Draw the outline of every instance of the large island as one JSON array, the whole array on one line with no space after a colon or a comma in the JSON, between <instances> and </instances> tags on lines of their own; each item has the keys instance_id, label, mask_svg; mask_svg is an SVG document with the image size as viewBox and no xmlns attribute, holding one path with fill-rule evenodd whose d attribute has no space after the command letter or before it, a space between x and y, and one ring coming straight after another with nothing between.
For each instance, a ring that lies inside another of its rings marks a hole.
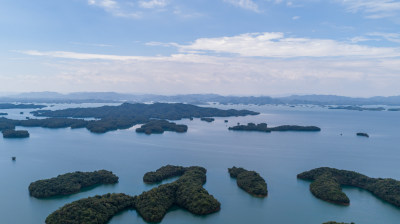
<instances>
[{"instance_id":1,"label":"large island","mask_svg":"<svg viewBox=\"0 0 400 224\"><path fill-rule=\"evenodd\" d=\"M334 168L322 167L298 174L297 177L301 179L310 180L314 181L310 186L310 190L314 196L328 202L345 205L349 205L350 201L345 193L341 189L341 185L353 186L364 189L370 192L381 199L398 207L400 207L400 181L388 178L372 178L353 171L339 170Z\"/></svg>"}]
</instances>

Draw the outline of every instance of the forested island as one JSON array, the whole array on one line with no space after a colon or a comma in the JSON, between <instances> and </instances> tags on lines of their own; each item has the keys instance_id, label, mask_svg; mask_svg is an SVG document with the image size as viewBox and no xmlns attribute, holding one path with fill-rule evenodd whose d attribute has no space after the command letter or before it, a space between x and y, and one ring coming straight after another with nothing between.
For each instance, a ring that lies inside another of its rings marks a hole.
<instances>
[{"instance_id":1,"label":"forested island","mask_svg":"<svg viewBox=\"0 0 400 224\"><path fill-rule=\"evenodd\" d=\"M365 137L369 138L369 135L366 133L357 133L356 135L358 136Z\"/></svg>"},{"instance_id":2,"label":"forested island","mask_svg":"<svg viewBox=\"0 0 400 224\"><path fill-rule=\"evenodd\" d=\"M30 136L29 132L26 130L20 130L6 129L8 130L3 130L2 133L3 134L3 138L29 138Z\"/></svg>"},{"instance_id":3,"label":"forested island","mask_svg":"<svg viewBox=\"0 0 400 224\"><path fill-rule=\"evenodd\" d=\"M341 223L333 221L328 221L330 222L326 222L322 224L356 224L353 222L349 223L339 222Z\"/></svg>"},{"instance_id":4,"label":"forested island","mask_svg":"<svg viewBox=\"0 0 400 224\"><path fill-rule=\"evenodd\" d=\"M149 122L136 129L136 132L140 133L144 133L149 135L152 134L161 134L165 132L163 131L168 131L182 133L187 132L188 128L187 125L179 125L175 123L164 120L150 120Z\"/></svg>"},{"instance_id":5,"label":"forested island","mask_svg":"<svg viewBox=\"0 0 400 224\"><path fill-rule=\"evenodd\" d=\"M204 215L219 211L220 209L220 203L202 187L206 181L206 168L194 166L185 168L178 166L167 166L161 168L154 172L149 172L144 175L144 180L151 183L158 182L162 180L176 176L180 176L180 178L172 183L160 185L160 186L142 194L137 197L136 209L146 222L160 222L170 208L174 205L176 205L185 209L194 214L200 215Z\"/></svg>"},{"instance_id":6,"label":"forested island","mask_svg":"<svg viewBox=\"0 0 400 224\"><path fill-rule=\"evenodd\" d=\"M266 123L255 124L253 123L248 123L247 125L243 125L237 124L239 125L227 128L230 130L239 131L255 131L262 132L283 131L293 131L312 132L317 132L322 130L318 127L314 126L307 126L289 125L285 125L274 127L269 128Z\"/></svg>"},{"instance_id":7,"label":"forested island","mask_svg":"<svg viewBox=\"0 0 400 224\"><path fill-rule=\"evenodd\" d=\"M207 117L203 117L199 120L208 122L212 122L216 119Z\"/></svg>"},{"instance_id":8,"label":"forested island","mask_svg":"<svg viewBox=\"0 0 400 224\"><path fill-rule=\"evenodd\" d=\"M27 104L18 104L4 103L0 103L0 109L41 109L46 107L48 106L43 105Z\"/></svg>"},{"instance_id":9,"label":"forested island","mask_svg":"<svg viewBox=\"0 0 400 224\"><path fill-rule=\"evenodd\" d=\"M310 191L317 197L323 200L333 203L348 205L350 201L345 193L341 189L341 185L344 185L362 188L370 192L379 198L400 208L400 181L389 178L371 178L362 174L352 171L342 170L334 169L336 168L321 167L297 175L297 178L315 181L310 186Z\"/></svg>"},{"instance_id":10,"label":"forested island","mask_svg":"<svg viewBox=\"0 0 400 224\"><path fill-rule=\"evenodd\" d=\"M0 116L7 116L9 114L7 113L0 112Z\"/></svg>"},{"instance_id":11,"label":"forested island","mask_svg":"<svg viewBox=\"0 0 400 224\"><path fill-rule=\"evenodd\" d=\"M266 197L268 194L267 185L265 181L257 172L253 171L249 171L243 168L238 168L234 166L235 167L229 168L228 169L229 174L232 178L236 178L237 181L237 185L242 189L252 195L258 197Z\"/></svg>"},{"instance_id":12,"label":"forested island","mask_svg":"<svg viewBox=\"0 0 400 224\"><path fill-rule=\"evenodd\" d=\"M104 224L108 223L111 218L118 213L128 209L133 209L135 203L136 197L134 197L120 193L116 193L112 194L106 194L102 196L97 195L97 196L81 199L65 205L48 216L45 221L46 224Z\"/></svg>"},{"instance_id":13,"label":"forested island","mask_svg":"<svg viewBox=\"0 0 400 224\"><path fill-rule=\"evenodd\" d=\"M149 122L153 119L174 120L179 120L185 118L197 117L198 118L206 116L209 117L222 117L237 116L256 115L260 113L246 110L223 110L214 108L202 107L186 104L170 104L166 103L144 104L133 104L125 103L119 106L106 106L94 108L73 108L53 111L47 110L40 110L32 112L35 116L46 117L51 117L44 119L14 120L0 117L0 130L9 129L13 129L17 126L34 127L59 128L64 128L68 127L75 128L85 128L94 133L103 133L114 130L121 129L126 129L138 124L144 124ZM89 121L77 118L96 118L100 120L91 120Z\"/></svg>"},{"instance_id":14,"label":"forested island","mask_svg":"<svg viewBox=\"0 0 400 224\"><path fill-rule=\"evenodd\" d=\"M220 210L220 203L202 187L206 181L206 169L198 166L188 167L172 166L168 165L153 172L146 173L143 178L145 181L153 183L175 176L181 176L174 183L164 184L145 192L138 196L131 196L123 194L108 194L101 196L97 196L79 200L66 205L49 215L46 219L46 224L79 224L83 223L88 224L106 224L116 214L127 209L136 209L146 222L160 222L168 211L173 206L178 206L185 209L194 214L201 215L209 214Z\"/></svg>"},{"instance_id":15,"label":"forested island","mask_svg":"<svg viewBox=\"0 0 400 224\"><path fill-rule=\"evenodd\" d=\"M29 185L29 192L31 196L38 198L46 198L54 196L65 195L71 194L79 192L83 188L103 184L113 184L118 182L118 177L109 171L103 170L91 172L76 172L63 174L51 179L39 180L34 182Z\"/></svg>"},{"instance_id":16,"label":"forested island","mask_svg":"<svg viewBox=\"0 0 400 224\"><path fill-rule=\"evenodd\" d=\"M383 111L386 109L382 107L367 107L351 106L332 106L328 108L331 109L340 109L347 110L364 111Z\"/></svg>"}]
</instances>

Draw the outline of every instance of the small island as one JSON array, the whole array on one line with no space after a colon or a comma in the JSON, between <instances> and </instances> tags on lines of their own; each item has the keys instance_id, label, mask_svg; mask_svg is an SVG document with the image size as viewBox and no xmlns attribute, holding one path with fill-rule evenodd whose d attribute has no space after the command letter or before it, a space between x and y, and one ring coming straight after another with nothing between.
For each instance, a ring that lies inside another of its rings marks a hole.
<instances>
[{"instance_id":1,"label":"small island","mask_svg":"<svg viewBox=\"0 0 400 224\"><path fill-rule=\"evenodd\" d=\"M54 196L67 195L79 192L83 188L103 184L113 184L118 182L118 177L109 171L103 170L91 172L76 172L63 174L51 179L39 180L34 182L29 185L29 192L31 196L38 198L46 198Z\"/></svg>"},{"instance_id":2,"label":"small island","mask_svg":"<svg viewBox=\"0 0 400 224\"><path fill-rule=\"evenodd\" d=\"M146 222L161 222L163 218L170 208L175 205L185 209L194 214L199 215L205 215L216 212L220 210L220 203L202 187L206 181L206 168L194 166L185 168L178 166L174 167L169 165L161 168L154 172L146 173L144 176L144 180L151 182L158 182L161 180L175 176L181 175L179 179L171 183L162 185L149 191L143 193L137 197L136 206L137 211L143 218ZM184 169L185 171L181 174Z\"/></svg>"},{"instance_id":3,"label":"small island","mask_svg":"<svg viewBox=\"0 0 400 224\"><path fill-rule=\"evenodd\" d=\"M9 114L7 113L0 112L0 116L7 116Z\"/></svg>"},{"instance_id":4,"label":"small island","mask_svg":"<svg viewBox=\"0 0 400 224\"><path fill-rule=\"evenodd\" d=\"M382 107L373 107L375 108L367 107L351 106L332 106L328 108L331 109L338 109L347 110L364 111L383 111L386 109Z\"/></svg>"},{"instance_id":5,"label":"small island","mask_svg":"<svg viewBox=\"0 0 400 224\"><path fill-rule=\"evenodd\" d=\"M298 174L296 178L314 181L310 186L310 190L316 197L328 202L344 205L349 205L350 201L345 193L342 192L341 185L351 186L361 188L371 192L371 193L385 201L398 207L400 207L400 181L389 178L372 178L356 172L326 167L322 167Z\"/></svg>"},{"instance_id":6,"label":"small island","mask_svg":"<svg viewBox=\"0 0 400 224\"><path fill-rule=\"evenodd\" d=\"M267 185L265 181L257 172L253 171L249 171L243 168L238 168L234 166L235 167L229 168L228 167L228 171L231 177L237 179L237 185L242 189L248 193L254 196L259 197L266 197L268 194Z\"/></svg>"},{"instance_id":7,"label":"small island","mask_svg":"<svg viewBox=\"0 0 400 224\"><path fill-rule=\"evenodd\" d=\"M369 135L366 133L357 133L356 135L358 136L365 137L369 138Z\"/></svg>"},{"instance_id":8,"label":"small island","mask_svg":"<svg viewBox=\"0 0 400 224\"><path fill-rule=\"evenodd\" d=\"M400 108L391 108L386 110L391 111L393 112L396 111L400 111Z\"/></svg>"},{"instance_id":9,"label":"small island","mask_svg":"<svg viewBox=\"0 0 400 224\"><path fill-rule=\"evenodd\" d=\"M47 217L45 221L46 224L105 224L109 222L113 216L125 210L134 208L136 197L134 197L120 193L113 193L100 196L99 195L92 197L81 199L65 205L54 212Z\"/></svg>"},{"instance_id":10,"label":"small island","mask_svg":"<svg viewBox=\"0 0 400 224\"><path fill-rule=\"evenodd\" d=\"M353 222L349 223L339 222L341 223L333 221L328 221L330 222L326 222L322 224L356 224Z\"/></svg>"},{"instance_id":11,"label":"small island","mask_svg":"<svg viewBox=\"0 0 400 224\"><path fill-rule=\"evenodd\" d=\"M201 121L212 122L216 119L213 118L205 117L203 117L202 116Z\"/></svg>"},{"instance_id":12,"label":"small island","mask_svg":"<svg viewBox=\"0 0 400 224\"><path fill-rule=\"evenodd\" d=\"M29 138L30 136L29 132L26 130L18 130L6 129L8 130L4 130L2 131L3 137L4 138Z\"/></svg>"},{"instance_id":13,"label":"small island","mask_svg":"<svg viewBox=\"0 0 400 224\"><path fill-rule=\"evenodd\" d=\"M152 120L147 123L136 129L136 132L140 133L144 133L149 135L152 134L161 134L165 132L163 131L169 131L173 132L182 133L187 132L188 128L186 125L178 125L175 123L164 120Z\"/></svg>"},{"instance_id":14,"label":"small island","mask_svg":"<svg viewBox=\"0 0 400 224\"><path fill-rule=\"evenodd\" d=\"M239 131L253 131L262 132L283 131L290 131L309 132L316 132L321 131L321 128L314 126L307 126L289 125L285 125L274 127L269 128L266 123L255 124L253 123L249 123L246 125L242 125L238 124L237 126L229 127L228 130Z\"/></svg>"}]
</instances>

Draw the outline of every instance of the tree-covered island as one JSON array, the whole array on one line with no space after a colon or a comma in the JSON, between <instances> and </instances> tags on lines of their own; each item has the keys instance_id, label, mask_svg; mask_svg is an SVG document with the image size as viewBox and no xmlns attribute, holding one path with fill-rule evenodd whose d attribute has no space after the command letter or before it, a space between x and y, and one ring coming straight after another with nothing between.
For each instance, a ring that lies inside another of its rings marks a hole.
<instances>
[{"instance_id":1,"label":"tree-covered island","mask_svg":"<svg viewBox=\"0 0 400 224\"><path fill-rule=\"evenodd\" d=\"M0 109L41 109L46 107L48 107L44 105L28 104L17 104L5 103L1 103L0 105Z\"/></svg>"},{"instance_id":2,"label":"tree-covered island","mask_svg":"<svg viewBox=\"0 0 400 224\"><path fill-rule=\"evenodd\" d=\"M356 135L361 137L365 137L369 138L369 135L366 133L357 133Z\"/></svg>"},{"instance_id":3,"label":"tree-covered island","mask_svg":"<svg viewBox=\"0 0 400 224\"><path fill-rule=\"evenodd\" d=\"M351 202L346 195L341 189L341 185L351 186L361 188L371 192L373 194L379 198L400 208L400 181L389 178L372 178L356 172L325 167L322 167L298 174L297 177L300 179L310 180L315 181L310 186L310 190L314 196L326 201L338 204L347 205Z\"/></svg>"},{"instance_id":4,"label":"tree-covered island","mask_svg":"<svg viewBox=\"0 0 400 224\"><path fill-rule=\"evenodd\" d=\"M0 116L7 116L8 114L9 113L0 112Z\"/></svg>"},{"instance_id":5,"label":"tree-covered island","mask_svg":"<svg viewBox=\"0 0 400 224\"><path fill-rule=\"evenodd\" d=\"M206 215L220 210L220 203L202 187L206 181L206 169L194 166L188 167L172 166L168 165L161 168L154 172L146 173L143 178L146 182L153 183L175 176L180 176L180 178L172 183L164 184L145 192L138 196L131 196L123 194L109 194L82 199L65 205L51 214L46 219L46 224L106 224L113 216L122 211L129 209L136 209L146 222L160 222L168 211L173 206L178 206L185 209L194 214L201 215Z\"/></svg>"},{"instance_id":6,"label":"tree-covered island","mask_svg":"<svg viewBox=\"0 0 400 224\"><path fill-rule=\"evenodd\" d=\"M165 132L163 131L169 131L173 132L182 133L187 132L188 127L186 126L188 125L181 125L171 122L164 120L150 120L149 122L136 129L136 132L140 133L144 133L149 135L152 134L161 134Z\"/></svg>"},{"instance_id":7,"label":"tree-covered island","mask_svg":"<svg viewBox=\"0 0 400 224\"><path fill-rule=\"evenodd\" d=\"M330 222L325 222L322 224L356 224L353 222L349 223L339 222L341 223L333 221L328 221Z\"/></svg>"},{"instance_id":8,"label":"tree-covered island","mask_svg":"<svg viewBox=\"0 0 400 224\"><path fill-rule=\"evenodd\" d=\"M15 126L34 127L57 128L85 128L94 133L103 133L119 129L128 129L135 125L149 123L152 119L167 120L180 120L185 118L216 117L243 116L250 115L256 115L260 113L246 110L223 110L215 108L201 107L188 104L183 104L179 103L175 104L164 103L146 104L135 104L125 103L119 106L106 106L94 108L73 108L53 111L47 110L40 110L31 112L33 115L41 117L49 117L44 119L15 120L3 118L0 118L0 130L11 129L15 129ZM179 132L184 130L183 126L178 126L173 128ZM96 120L85 120L81 118L96 118Z\"/></svg>"},{"instance_id":9,"label":"tree-covered island","mask_svg":"<svg viewBox=\"0 0 400 224\"><path fill-rule=\"evenodd\" d=\"M109 171L103 170L91 172L76 172L63 174L51 179L39 180L34 182L29 185L29 192L31 196L38 198L46 198L54 196L71 194L79 192L83 188L103 184L113 184L118 182L118 177Z\"/></svg>"},{"instance_id":10,"label":"tree-covered island","mask_svg":"<svg viewBox=\"0 0 400 224\"><path fill-rule=\"evenodd\" d=\"M237 124L239 125L227 128L230 130L237 131L255 131L262 132L283 131L292 131L311 132L316 132L321 131L321 128L314 126L307 126L289 125L285 125L274 127L268 127L266 123L254 124L256 123L248 123L247 125L243 125Z\"/></svg>"},{"instance_id":11,"label":"tree-covered island","mask_svg":"<svg viewBox=\"0 0 400 224\"><path fill-rule=\"evenodd\" d=\"M199 119L202 121L211 122L212 122L216 119L208 117L203 117Z\"/></svg>"},{"instance_id":12,"label":"tree-covered island","mask_svg":"<svg viewBox=\"0 0 400 224\"><path fill-rule=\"evenodd\" d=\"M3 137L4 138L29 138L30 136L29 132L26 130L19 130L7 129L2 131Z\"/></svg>"},{"instance_id":13,"label":"tree-covered island","mask_svg":"<svg viewBox=\"0 0 400 224\"><path fill-rule=\"evenodd\" d=\"M238 168L234 166L235 167L229 168L228 169L229 174L232 178L236 178L237 182L237 185L242 189L252 195L258 197L265 197L268 195L267 184L265 181L257 172L253 171L249 171L243 168Z\"/></svg>"}]
</instances>

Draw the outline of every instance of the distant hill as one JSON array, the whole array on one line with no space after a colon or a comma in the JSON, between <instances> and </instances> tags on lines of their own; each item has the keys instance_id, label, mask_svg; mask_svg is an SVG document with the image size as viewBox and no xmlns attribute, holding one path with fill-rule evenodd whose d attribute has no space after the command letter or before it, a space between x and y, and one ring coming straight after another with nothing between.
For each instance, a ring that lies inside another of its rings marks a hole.
<instances>
[{"instance_id":1,"label":"distant hill","mask_svg":"<svg viewBox=\"0 0 400 224\"><path fill-rule=\"evenodd\" d=\"M14 102L31 103L29 102L46 103L74 103L97 102L101 103L124 102L136 102L140 103L147 102L165 102L186 103L199 105L200 104L216 103L223 104L254 104L258 105L275 104L303 104L326 105L381 105L400 106L400 96L395 96L383 97L379 96L367 98L359 98L331 95L294 95L286 97L254 96L225 96L214 94L189 94L166 96L167 95L144 94L134 94L110 92L78 92L67 94L62 94L55 92L30 92L0 97L0 103Z\"/></svg>"}]
</instances>

